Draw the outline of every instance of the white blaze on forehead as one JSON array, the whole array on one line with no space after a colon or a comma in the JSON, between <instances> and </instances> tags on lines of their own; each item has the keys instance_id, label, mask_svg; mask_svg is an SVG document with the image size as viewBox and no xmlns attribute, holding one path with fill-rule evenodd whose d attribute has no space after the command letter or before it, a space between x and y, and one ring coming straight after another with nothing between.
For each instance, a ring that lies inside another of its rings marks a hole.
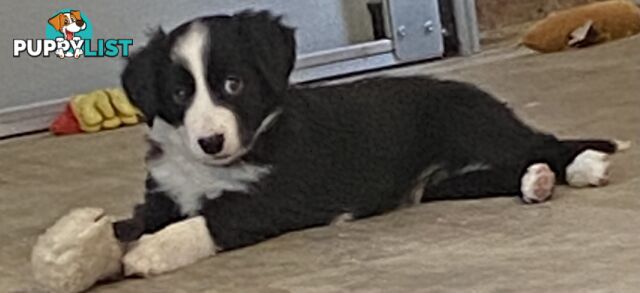
<instances>
[{"instance_id":1,"label":"white blaze on forehead","mask_svg":"<svg viewBox=\"0 0 640 293\"><path fill-rule=\"evenodd\" d=\"M174 61L182 63L191 73L196 85L196 90L205 91L207 90L205 62L205 55L208 45L208 28L201 23L193 23L186 34L178 39L173 50L173 55Z\"/></svg>"},{"instance_id":2,"label":"white blaze on forehead","mask_svg":"<svg viewBox=\"0 0 640 293\"><path fill-rule=\"evenodd\" d=\"M231 110L214 102L211 89L207 80L207 70L209 39L209 30L203 23L194 23L182 37L178 39L172 52L173 61L183 64L190 73L194 81L195 90L192 102L187 109L185 113L184 123L187 133L188 144L196 156L203 158L210 158L201 149L198 143L198 139L220 134L224 136L223 150L215 156L230 156L241 150L242 146L240 139L237 118Z\"/></svg>"}]
</instances>

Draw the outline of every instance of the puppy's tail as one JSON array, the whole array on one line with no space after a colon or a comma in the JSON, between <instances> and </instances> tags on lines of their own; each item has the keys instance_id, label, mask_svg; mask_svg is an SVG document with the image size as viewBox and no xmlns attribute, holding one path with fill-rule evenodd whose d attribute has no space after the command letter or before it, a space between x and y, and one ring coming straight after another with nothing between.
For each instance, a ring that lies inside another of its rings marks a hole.
<instances>
[{"instance_id":1,"label":"puppy's tail","mask_svg":"<svg viewBox=\"0 0 640 293\"><path fill-rule=\"evenodd\" d=\"M580 153L588 149L589 149L606 153L611 154L624 151L629 149L632 145L631 141L611 140L563 140L562 143L572 149L576 153Z\"/></svg>"}]
</instances>

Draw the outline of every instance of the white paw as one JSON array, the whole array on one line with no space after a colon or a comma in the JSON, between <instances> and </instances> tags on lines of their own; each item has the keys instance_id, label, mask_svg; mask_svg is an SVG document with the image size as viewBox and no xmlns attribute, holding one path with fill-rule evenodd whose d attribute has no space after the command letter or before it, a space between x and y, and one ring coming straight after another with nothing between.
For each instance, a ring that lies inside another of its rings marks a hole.
<instances>
[{"instance_id":1,"label":"white paw","mask_svg":"<svg viewBox=\"0 0 640 293\"><path fill-rule=\"evenodd\" d=\"M610 163L608 154L602 152L591 150L586 150L577 156L567 168L566 173L567 182L574 187L601 186L608 184L609 180L609 171Z\"/></svg>"},{"instance_id":2,"label":"white paw","mask_svg":"<svg viewBox=\"0 0 640 293\"><path fill-rule=\"evenodd\" d=\"M125 275L138 275L145 276L156 275L175 270L193 263L208 256L215 254L215 246L208 231L204 218L200 217L195 217L171 225L153 234L145 235L132 245L124 257L123 260Z\"/></svg>"},{"instance_id":3,"label":"white paw","mask_svg":"<svg viewBox=\"0 0 640 293\"><path fill-rule=\"evenodd\" d=\"M76 49L74 53L74 58L78 59L79 58L83 55L83 50L79 49Z\"/></svg>"},{"instance_id":4,"label":"white paw","mask_svg":"<svg viewBox=\"0 0 640 293\"><path fill-rule=\"evenodd\" d=\"M55 53L60 59L64 59L65 58L65 54L62 49L58 49L58 51L57 49Z\"/></svg>"},{"instance_id":5,"label":"white paw","mask_svg":"<svg viewBox=\"0 0 640 293\"><path fill-rule=\"evenodd\" d=\"M548 165L543 163L540 163L529 166L526 173L521 180L521 189L523 201L530 204L543 202L547 200L551 197L555 183L555 175Z\"/></svg>"}]
</instances>

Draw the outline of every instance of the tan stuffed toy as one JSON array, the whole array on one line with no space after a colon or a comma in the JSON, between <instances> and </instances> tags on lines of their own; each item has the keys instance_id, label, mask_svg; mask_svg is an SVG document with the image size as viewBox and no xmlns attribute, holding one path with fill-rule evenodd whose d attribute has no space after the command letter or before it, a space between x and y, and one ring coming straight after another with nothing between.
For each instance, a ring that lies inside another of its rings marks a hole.
<instances>
[{"instance_id":1,"label":"tan stuffed toy","mask_svg":"<svg viewBox=\"0 0 640 293\"><path fill-rule=\"evenodd\" d=\"M101 280L121 278L127 276L151 276L169 272L215 254L216 250L207 229L203 216L194 217L172 224L153 234L145 234L137 241L124 245L117 240L113 228L113 219L105 214L103 210L98 208L81 208L72 211L60 219L39 238L32 251L31 262L33 273L37 282L50 292L63 293L75 293L85 291Z\"/></svg>"},{"instance_id":2,"label":"tan stuffed toy","mask_svg":"<svg viewBox=\"0 0 640 293\"><path fill-rule=\"evenodd\" d=\"M111 219L105 215L103 210L95 208L85 208L75 210L60 219L39 238L32 252L31 263L36 281L54 292L80 292L90 287L97 281L102 280L121 273L121 261L123 250L119 242L114 236Z\"/></svg>"},{"instance_id":3,"label":"tan stuffed toy","mask_svg":"<svg viewBox=\"0 0 640 293\"><path fill-rule=\"evenodd\" d=\"M640 33L640 8L630 0L610 0L612 1L599 2L552 13L546 18L534 25L522 40L522 44L531 49L545 53L561 51L573 47L582 47L627 37Z\"/></svg>"}]
</instances>

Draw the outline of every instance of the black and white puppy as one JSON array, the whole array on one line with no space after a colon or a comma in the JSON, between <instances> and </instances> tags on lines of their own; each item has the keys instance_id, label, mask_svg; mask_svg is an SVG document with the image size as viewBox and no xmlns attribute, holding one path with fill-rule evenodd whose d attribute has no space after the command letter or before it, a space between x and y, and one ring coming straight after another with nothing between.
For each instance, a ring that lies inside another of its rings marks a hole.
<instances>
[{"instance_id":1,"label":"black and white puppy","mask_svg":"<svg viewBox=\"0 0 640 293\"><path fill-rule=\"evenodd\" d=\"M143 237L146 249L133 249L124 259L130 273L159 273L185 265L193 260L167 265L171 258L180 258L176 246L195 251L198 244L210 253L247 246L289 231L330 224L335 221L365 218L418 203L439 200L519 195L525 203L537 203L550 199L555 182L580 187L605 185L608 179L608 154L617 151L616 143L604 140L564 141L526 126L503 104L487 93L469 84L423 77L379 78L326 87L289 87L288 79L295 62L294 31L267 12L244 12L236 15L205 17L188 22L168 34L158 31L145 48L132 56L122 76L123 85L132 101L145 113L151 127L145 202L135 208L133 218L116 223L116 235L124 242L134 241L144 234L155 233L174 223L199 218L188 231L208 232L206 243L186 243L184 234L174 237L167 233L156 239Z\"/></svg>"}]
</instances>

